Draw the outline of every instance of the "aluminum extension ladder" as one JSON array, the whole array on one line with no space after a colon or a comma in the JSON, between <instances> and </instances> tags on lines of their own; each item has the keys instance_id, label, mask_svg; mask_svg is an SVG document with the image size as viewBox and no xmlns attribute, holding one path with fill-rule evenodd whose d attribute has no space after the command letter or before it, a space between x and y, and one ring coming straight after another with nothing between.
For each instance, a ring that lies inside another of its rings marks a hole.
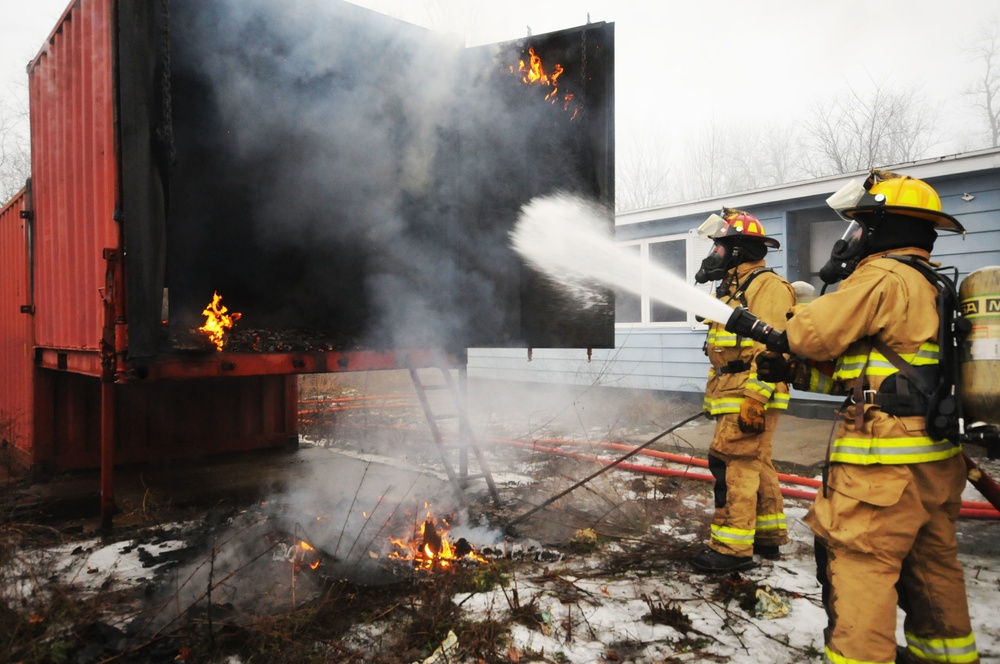
<instances>
[{"instance_id":1,"label":"aluminum extension ladder","mask_svg":"<svg viewBox=\"0 0 1000 664\"><path fill-rule=\"evenodd\" d=\"M465 396L467 386L464 366L458 369L459 379L455 379L449 366L442 360L433 367L409 367L411 378L448 476L457 494L462 497L467 486L475 480L484 479L495 505L500 507L500 499L487 461L473 433L469 418ZM448 407L449 412L435 412L428 392L446 392L450 397L450 403L436 405ZM445 420L457 421L457 432L451 432L450 440L446 440L446 435L439 423ZM474 454L479 473L469 474L469 450ZM420 370L440 372L440 379L431 376L432 382L426 382ZM454 466L453 452L457 453L457 470Z\"/></svg>"}]
</instances>

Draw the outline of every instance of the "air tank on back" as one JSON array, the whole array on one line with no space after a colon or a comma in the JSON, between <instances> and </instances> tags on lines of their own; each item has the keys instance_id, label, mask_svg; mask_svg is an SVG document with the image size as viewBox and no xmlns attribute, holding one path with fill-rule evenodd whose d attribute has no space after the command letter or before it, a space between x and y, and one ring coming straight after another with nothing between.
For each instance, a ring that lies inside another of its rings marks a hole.
<instances>
[{"instance_id":1,"label":"air tank on back","mask_svg":"<svg viewBox=\"0 0 1000 664\"><path fill-rule=\"evenodd\" d=\"M961 375L962 401L966 421L1000 424L1000 266L988 266L970 273L961 283L959 291L963 316L972 324L972 329L962 349L960 371Z\"/></svg>"}]
</instances>

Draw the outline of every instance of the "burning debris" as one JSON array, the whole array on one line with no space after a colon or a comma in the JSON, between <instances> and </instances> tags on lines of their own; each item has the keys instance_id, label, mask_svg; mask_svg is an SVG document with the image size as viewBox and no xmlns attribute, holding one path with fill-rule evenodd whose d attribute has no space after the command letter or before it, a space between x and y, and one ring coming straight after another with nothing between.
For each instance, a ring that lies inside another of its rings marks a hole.
<instances>
[{"instance_id":1,"label":"burning debris","mask_svg":"<svg viewBox=\"0 0 1000 664\"><path fill-rule=\"evenodd\" d=\"M170 347L176 351L199 352L220 351L246 353L326 352L351 350L358 347L348 335L330 335L311 328L271 328L249 327L231 328L223 334L221 347L210 339L200 328L176 324L171 327L170 340Z\"/></svg>"},{"instance_id":2,"label":"burning debris","mask_svg":"<svg viewBox=\"0 0 1000 664\"><path fill-rule=\"evenodd\" d=\"M198 330L206 334L218 351L222 351L225 341L225 335L233 326L235 322L241 318L242 314L237 312L230 313L227 307L221 304L221 297L218 292L214 292L212 301L202 312L206 322Z\"/></svg>"},{"instance_id":3,"label":"burning debris","mask_svg":"<svg viewBox=\"0 0 1000 664\"><path fill-rule=\"evenodd\" d=\"M447 520L442 520L441 524L429 513L421 525L419 537L414 538L407 542L401 539L390 538L395 549L388 557L392 559L413 561L417 568L428 570L438 567L447 568L457 562L466 561L485 563L486 559L476 553L474 547L464 538L460 538L453 545L448 538Z\"/></svg>"}]
</instances>

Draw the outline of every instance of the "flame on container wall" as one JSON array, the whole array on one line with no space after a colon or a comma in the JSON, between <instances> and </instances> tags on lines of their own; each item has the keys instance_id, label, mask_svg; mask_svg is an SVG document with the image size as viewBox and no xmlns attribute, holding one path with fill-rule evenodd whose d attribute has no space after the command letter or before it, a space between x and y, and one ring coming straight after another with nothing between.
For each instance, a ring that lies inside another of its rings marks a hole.
<instances>
[{"instance_id":1,"label":"flame on container wall","mask_svg":"<svg viewBox=\"0 0 1000 664\"><path fill-rule=\"evenodd\" d=\"M35 342L39 346L78 350L98 350L104 317L100 290L105 286L104 248L119 247L118 228L114 220L118 183L114 138L114 108L112 94L112 1L81 0L70 6L29 68L29 86L33 188L32 196L35 224Z\"/></svg>"},{"instance_id":2,"label":"flame on container wall","mask_svg":"<svg viewBox=\"0 0 1000 664\"><path fill-rule=\"evenodd\" d=\"M0 210L0 332L0 365L3 369L3 378L0 382L0 438L5 447L12 446L19 456L26 455L30 448L32 436L32 395L33 391L32 368L33 351L32 334L32 317L26 312L22 312L22 306L29 306L31 302L28 251L30 240L30 221L20 214L27 208L28 192L23 189Z\"/></svg>"}]
</instances>

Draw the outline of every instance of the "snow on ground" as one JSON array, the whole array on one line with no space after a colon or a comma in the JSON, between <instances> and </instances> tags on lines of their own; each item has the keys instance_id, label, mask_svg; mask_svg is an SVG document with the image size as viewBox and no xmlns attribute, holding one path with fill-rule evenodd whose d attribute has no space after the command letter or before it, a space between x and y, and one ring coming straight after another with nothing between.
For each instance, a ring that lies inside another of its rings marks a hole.
<instances>
[{"instance_id":1,"label":"snow on ground","mask_svg":"<svg viewBox=\"0 0 1000 664\"><path fill-rule=\"evenodd\" d=\"M525 560L512 571L505 584L482 592L457 594L452 598L470 622L516 616L509 631L510 659L588 664L607 661L649 664L668 662L728 662L732 664L814 662L820 658L826 621L812 558L812 534L802 521L809 504L805 499L786 499L785 510L792 540L780 561L762 561L759 567L736 575L708 576L692 571L685 555L660 555L672 547L689 553L698 550L712 512L709 486L694 480L678 480L679 492L671 496L622 487L635 476L615 470L601 478L620 488L615 498L624 502L661 501L663 519L650 523L648 533L638 539L648 547L649 559L636 558L635 540L609 538L595 549L544 562ZM22 554L27 568L41 569L36 556L46 555L51 577L94 591L141 586L150 583L169 554L190 545L189 536L205 524L177 523L159 527L156 536L115 542L93 539ZM961 555L978 647L984 662L1000 660L1000 624L996 610L1000 579L1000 521L962 519L959 524ZM497 473L497 484L506 492L521 493L537 480L544 467L525 465L517 472ZM377 643L393 630L392 622L359 624L352 637L360 649L367 643ZM459 531L479 547L498 531L469 526ZM757 589L770 594L773 603L754 604ZM982 502L982 496L971 486L964 499ZM138 614L122 614L119 628ZM438 664L461 661L439 656ZM776 609L780 615L769 617L762 612ZM900 614L897 638L903 643ZM455 625L461 647L461 628Z\"/></svg>"},{"instance_id":2,"label":"snow on ground","mask_svg":"<svg viewBox=\"0 0 1000 664\"><path fill-rule=\"evenodd\" d=\"M822 631L826 623L810 553L811 535L801 520L806 510L803 506L786 506L793 542L786 549L792 553L778 562L762 561L760 567L741 573L750 586L770 588L774 595L788 603L788 615L774 618L757 617L739 606L736 601L716 598L716 589L727 580L695 573L682 560L651 573L642 570L620 574L601 574L602 561L617 554L614 546L580 557L568 556L557 565L527 567L514 575L506 586L486 592L457 594L454 599L469 620L484 620L527 607L534 607L532 624L515 624L510 632L511 646L516 652L543 655L554 661L580 664L607 661L649 664L667 661L716 661L734 664L783 663L815 661L822 648ZM147 582L157 567L148 565L148 556L183 548L186 529L178 524L164 531L178 535L174 540L168 534L153 542L121 541L107 544L95 539L50 549L48 555L60 561L52 572L65 581L97 591L112 583L120 587ZM996 617L996 597L1000 587L1000 560L962 554L977 643L984 662L1000 660L1000 622ZM653 607L676 609L690 621L688 630L648 620ZM692 540L681 528L665 521L656 530ZM1000 524L981 524L1000 537ZM380 631L387 626L367 624L358 629Z\"/></svg>"},{"instance_id":3,"label":"snow on ground","mask_svg":"<svg viewBox=\"0 0 1000 664\"><path fill-rule=\"evenodd\" d=\"M516 579L519 605L534 603L539 626L516 625L511 634L517 650L543 654L555 661L582 663L613 661L647 664L668 661L713 661L748 664L816 661L824 646L822 633L826 623L811 553L812 534L801 520L807 511L804 506L785 505L792 541L780 562L763 561L759 567L740 574L750 585L770 590L790 607L787 615L771 618L758 616L739 607L736 602L716 599L717 588L728 583L727 577L710 577L693 571L682 560L658 573L639 572L593 577L593 570L601 565L594 557L570 561L555 574ZM1000 559L962 555L977 642L983 661L1000 660L1000 622L996 617L996 599L1000 586ZM511 611L511 588L484 593L459 595L454 598L472 618L483 618L498 611ZM651 605L676 608L691 621L687 634L677 628L650 622ZM685 530L665 521L656 529L676 536ZM993 542L1000 540L1000 523L982 524L992 532ZM903 644L902 612L898 613L898 642ZM565 602L567 582L573 587L573 602ZM604 550L597 557L612 555Z\"/></svg>"}]
</instances>

